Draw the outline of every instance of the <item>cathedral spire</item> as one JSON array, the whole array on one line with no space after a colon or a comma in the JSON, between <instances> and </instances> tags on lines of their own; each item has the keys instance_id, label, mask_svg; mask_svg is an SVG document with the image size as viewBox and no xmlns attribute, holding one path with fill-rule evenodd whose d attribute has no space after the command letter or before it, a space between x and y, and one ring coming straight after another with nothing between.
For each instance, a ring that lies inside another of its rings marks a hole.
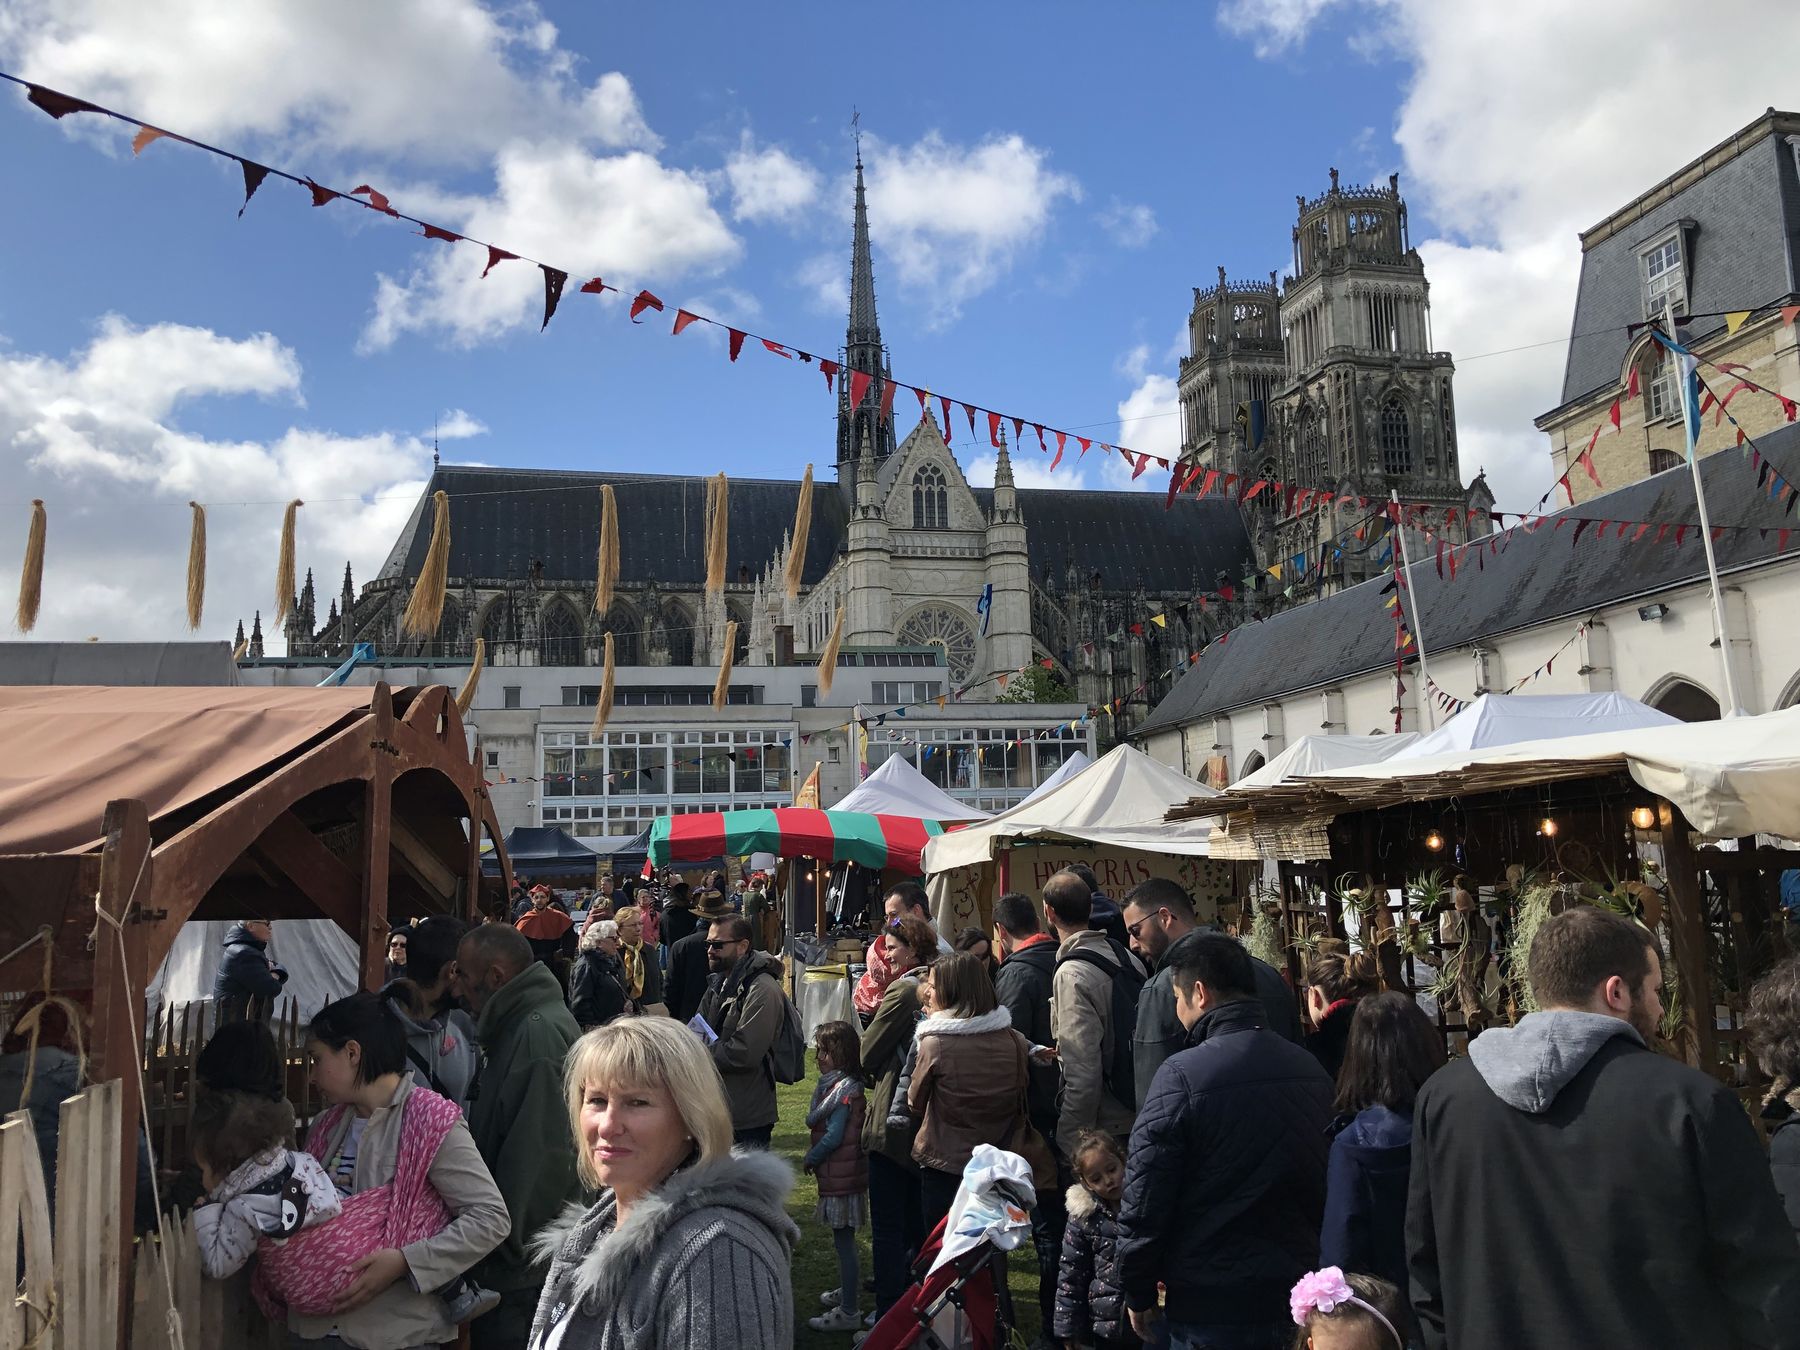
<instances>
[{"instance_id":1,"label":"cathedral spire","mask_svg":"<svg viewBox=\"0 0 1800 1350\"><path fill-rule=\"evenodd\" d=\"M895 451L895 438L891 422L883 423L879 414L889 370L877 316L867 204L859 136L856 156L850 305L839 387L839 412L837 461L842 479L857 457L865 434L873 440L876 458L885 458ZM856 408L850 405L851 371L872 376Z\"/></svg>"}]
</instances>

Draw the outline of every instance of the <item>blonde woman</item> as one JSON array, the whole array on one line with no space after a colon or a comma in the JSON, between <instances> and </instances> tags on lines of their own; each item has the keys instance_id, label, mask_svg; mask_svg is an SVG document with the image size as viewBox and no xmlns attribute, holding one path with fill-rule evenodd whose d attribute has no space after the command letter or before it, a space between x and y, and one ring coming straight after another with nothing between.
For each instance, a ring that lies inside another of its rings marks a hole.
<instances>
[{"instance_id":1,"label":"blonde woman","mask_svg":"<svg viewBox=\"0 0 1800 1350\"><path fill-rule=\"evenodd\" d=\"M663 991L664 979L656 946L645 943L644 912L636 906L627 906L617 910L614 917L618 935L618 954L625 976L625 992L634 1004L646 1014L664 1016L668 1014Z\"/></svg>"},{"instance_id":2,"label":"blonde woman","mask_svg":"<svg viewBox=\"0 0 1800 1350\"><path fill-rule=\"evenodd\" d=\"M539 1257L551 1262L529 1340L529 1350L700 1350L725 1344L737 1350L789 1350L795 1336L790 1264L798 1231L783 1207L794 1180L790 1165L769 1151L731 1152L732 1125L721 1082L707 1051L691 1031L670 1018L625 1018L586 1033L570 1050L565 1080L581 1179L600 1196L585 1212L572 1208L533 1243Z\"/></svg>"}]
</instances>

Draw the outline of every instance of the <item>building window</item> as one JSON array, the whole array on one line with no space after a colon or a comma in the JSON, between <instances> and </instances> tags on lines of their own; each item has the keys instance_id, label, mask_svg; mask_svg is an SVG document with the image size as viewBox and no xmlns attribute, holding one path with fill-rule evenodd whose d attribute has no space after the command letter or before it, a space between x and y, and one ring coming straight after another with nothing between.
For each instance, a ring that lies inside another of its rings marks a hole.
<instances>
[{"instance_id":1,"label":"building window","mask_svg":"<svg viewBox=\"0 0 1800 1350\"><path fill-rule=\"evenodd\" d=\"M1683 262L1681 233L1678 229L1641 254L1645 317L1654 317L1662 313L1666 301L1676 315L1684 314L1686 307L1685 270Z\"/></svg>"},{"instance_id":2,"label":"building window","mask_svg":"<svg viewBox=\"0 0 1800 1350\"><path fill-rule=\"evenodd\" d=\"M519 709L521 705L521 686L513 685L503 686L503 708L508 709Z\"/></svg>"},{"instance_id":3,"label":"building window","mask_svg":"<svg viewBox=\"0 0 1800 1350\"><path fill-rule=\"evenodd\" d=\"M938 466L928 464L920 469L913 477L913 527L920 529L942 529L948 526L946 477Z\"/></svg>"},{"instance_id":4,"label":"building window","mask_svg":"<svg viewBox=\"0 0 1800 1350\"><path fill-rule=\"evenodd\" d=\"M800 707L805 708L813 708L817 706L818 688L817 684L806 684L801 686L801 698Z\"/></svg>"},{"instance_id":5,"label":"building window","mask_svg":"<svg viewBox=\"0 0 1800 1350\"><path fill-rule=\"evenodd\" d=\"M1326 484L1327 466L1324 431L1321 418L1308 406L1300 411L1297 435L1297 468L1301 486L1318 487Z\"/></svg>"},{"instance_id":6,"label":"building window","mask_svg":"<svg viewBox=\"0 0 1800 1350\"><path fill-rule=\"evenodd\" d=\"M1665 359L1655 369L1650 379L1645 397L1650 422L1678 418L1680 411L1680 400L1675 374L1675 362Z\"/></svg>"},{"instance_id":7,"label":"building window","mask_svg":"<svg viewBox=\"0 0 1800 1350\"><path fill-rule=\"evenodd\" d=\"M1656 448L1649 450L1649 472L1655 474L1679 467L1683 462L1683 456L1674 450Z\"/></svg>"},{"instance_id":8,"label":"building window","mask_svg":"<svg viewBox=\"0 0 1800 1350\"><path fill-rule=\"evenodd\" d=\"M485 752L486 758L486 766L489 768L498 768L499 764L499 754L497 750L488 750Z\"/></svg>"},{"instance_id":9,"label":"building window","mask_svg":"<svg viewBox=\"0 0 1800 1350\"><path fill-rule=\"evenodd\" d=\"M1379 434L1384 472L1390 476L1403 476L1413 472L1413 455L1410 437L1409 421L1405 408L1397 396L1390 396L1380 409Z\"/></svg>"},{"instance_id":10,"label":"building window","mask_svg":"<svg viewBox=\"0 0 1800 1350\"><path fill-rule=\"evenodd\" d=\"M543 617L540 640L540 662L547 666L571 666L581 664L583 652L581 623L570 606L560 602L553 602Z\"/></svg>"}]
</instances>

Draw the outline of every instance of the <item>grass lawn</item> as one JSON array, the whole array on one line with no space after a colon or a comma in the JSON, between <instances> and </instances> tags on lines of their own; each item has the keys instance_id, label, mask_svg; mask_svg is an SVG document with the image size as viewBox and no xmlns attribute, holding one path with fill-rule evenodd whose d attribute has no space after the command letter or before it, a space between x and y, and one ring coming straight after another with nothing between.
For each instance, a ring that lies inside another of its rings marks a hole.
<instances>
[{"instance_id":1,"label":"grass lawn","mask_svg":"<svg viewBox=\"0 0 1800 1350\"><path fill-rule=\"evenodd\" d=\"M830 1233L813 1216L818 1196L814 1178L798 1170L811 1138L805 1120L817 1076L800 1083L778 1086L780 1120L773 1135L773 1148L794 1163L797 1181L787 1208L802 1233L794 1258L792 1281L797 1311L797 1347L804 1350L848 1347L852 1333L815 1333L806 1320L822 1312L820 1294L838 1284L837 1266ZM1038 1330L1036 1258L1029 1240L1011 1255L1009 1282L1016 1316L1026 1343L1036 1337ZM872 1269L867 1227L858 1234L863 1279L868 1280ZM865 1313L873 1309L873 1295L864 1293L860 1304Z\"/></svg>"}]
</instances>

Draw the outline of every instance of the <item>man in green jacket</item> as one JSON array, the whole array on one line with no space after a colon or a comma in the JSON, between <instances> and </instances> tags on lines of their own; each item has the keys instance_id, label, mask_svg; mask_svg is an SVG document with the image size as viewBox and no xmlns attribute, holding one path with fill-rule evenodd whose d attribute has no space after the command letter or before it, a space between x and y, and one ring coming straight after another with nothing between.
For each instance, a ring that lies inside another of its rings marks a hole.
<instances>
[{"instance_id":1,"label":"man in green jacket","mask_svg":"<svg viewBox=\"0 0 1800 1350\"><path fill-rule=\"evenodd\" d=\"M510 1350L526 1344L546 1270L529 1257L530 1240L581 1195L575 1169L575 1151L563 1083L565 1058L581 1031L565 1004L562 988L549 966L534 961L529 941L509 925L486 924L469 931L458 948L458 990L476 1021L485 1061L468 1109L470 1132L507 1205L512 1224L510 1236L474 1269L475 1281L501 1294L501 1306L470 1324L472 1350Z\"/></svg>"}]
</instances>

